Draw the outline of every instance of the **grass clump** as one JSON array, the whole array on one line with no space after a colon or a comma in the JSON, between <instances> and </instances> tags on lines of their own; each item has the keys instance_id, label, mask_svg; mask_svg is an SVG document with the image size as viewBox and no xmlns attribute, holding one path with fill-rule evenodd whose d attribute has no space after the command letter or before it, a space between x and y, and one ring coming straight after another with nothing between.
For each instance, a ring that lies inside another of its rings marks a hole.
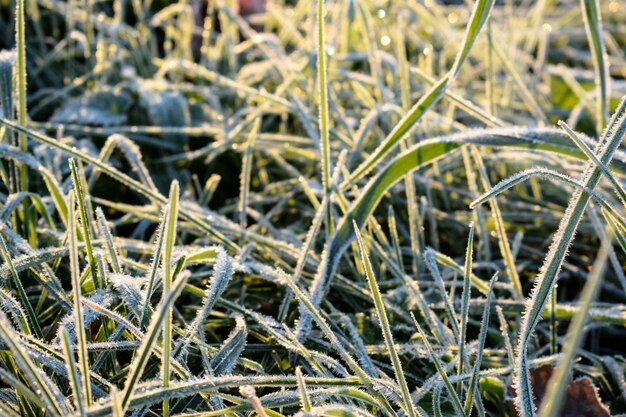
<instances>
[{"instance_id":1,"label":"grass clump","mask_svg":"<svg viewBox=\"0 0 626 417\"><path fill-rule=\"evenodd\" d=\"M613 341L626 336L626 192L625 114L626 42L622 24L626 15L617 1L495 2L341 0L305 1L270 0L252 16L241 16L234 1L216 2L0 0L0 413L9 416L337 416L558 416L572 408L617 415L626 413L624 348ZM570 379L584 377L589 391L576 398L568 388ZM542 390L536 377L545 365L554 370Z\"/></svg>"}]
</instances>

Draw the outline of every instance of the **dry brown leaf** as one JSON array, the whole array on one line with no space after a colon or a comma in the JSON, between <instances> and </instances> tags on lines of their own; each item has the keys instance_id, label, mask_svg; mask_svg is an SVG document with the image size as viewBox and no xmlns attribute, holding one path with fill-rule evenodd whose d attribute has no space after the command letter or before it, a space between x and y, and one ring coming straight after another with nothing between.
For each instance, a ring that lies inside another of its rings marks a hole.
<instances>
[{"instance_id":1,"label":"dry brown leaf","mask_svg":"<svg viewBox=\"0 0 626 417\"><path fill-rule=\"evenodd\" d=\"M583 377L569 383L559 417L612 417L607 407L603 404L593 383L588 377ZM544 365L540 367L531 369L530 374L531 383L535 397L535 405L538 410L544 397L548 382L553 373L554 369L553 365ZM510 384L507 390L510 398L507 403L511 416L518 416L512 397L514 396L514 389Z\"/></svg>"}]
</instances>

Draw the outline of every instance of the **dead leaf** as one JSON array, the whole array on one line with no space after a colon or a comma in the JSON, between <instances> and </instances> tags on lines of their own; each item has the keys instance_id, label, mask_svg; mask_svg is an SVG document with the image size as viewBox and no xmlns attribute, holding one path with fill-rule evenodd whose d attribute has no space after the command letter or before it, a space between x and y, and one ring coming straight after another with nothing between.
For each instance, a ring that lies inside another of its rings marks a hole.
<instances>
[{"instance_id":1,"label":"dead leaf","mask_svg":"<svg viewBox=\"0 0 626 417\"><path fill-rule=\"evenodd\" d=\"M567 389L559 417L612 417L607 407L602 402L599 396L596 388L590 378L586 377L582 377L570 383ZM535 397L535 405L538 410L544 397L548 382L553 373L554 369L552 365L544 365L540 367L531 369L530 374L531 383ZM511 416L518 416L512 397L515 395L514 388L510 385L507 389L509 396L507 403Z\"/></svg>"}]
</instances>

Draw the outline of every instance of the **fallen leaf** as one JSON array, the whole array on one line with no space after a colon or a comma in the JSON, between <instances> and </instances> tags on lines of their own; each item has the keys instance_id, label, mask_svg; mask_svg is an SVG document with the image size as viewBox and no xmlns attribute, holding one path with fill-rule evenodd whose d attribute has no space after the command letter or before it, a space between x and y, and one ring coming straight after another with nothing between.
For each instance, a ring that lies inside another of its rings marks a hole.
<instances>
[{"instance_id":1,"label":"fallen leaf","mask_svg":"<svg viewBox=\"0 0 626 417\"><path fill-rule=\"evenodd\" d=\"M607 407L603 404L591 379L587 377L583 377L569 383L559 416L562 417L612 417ZM540 367L531 369L530 374L531 383L535 399L535 406L538 410L540 406L546 391L548 382L553 373L554 369L553 365L544 365ZM507 403L511 416L519 416L512 398L515 394L513 387L510 384L507 389L509 396Z\"/></svg>"}]
</instances>

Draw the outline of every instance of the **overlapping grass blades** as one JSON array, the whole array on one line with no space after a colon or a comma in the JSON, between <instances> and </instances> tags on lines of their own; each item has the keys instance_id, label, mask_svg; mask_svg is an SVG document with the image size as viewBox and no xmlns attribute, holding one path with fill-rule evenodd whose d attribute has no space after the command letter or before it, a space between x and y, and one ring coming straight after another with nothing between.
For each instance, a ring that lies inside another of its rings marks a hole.
<instances>
[{"instance_id":1,"label":"overlapping grass blades","mask_svg":"<svg viewBox=\"0 0 626 417\"><path fill-rule=\"evenodd\" d=\"M192 14L204 12L196 3L164 4L160 1L65 2L16 0L9 19L0 11L0 46L17 52L0 52L0 412L9 416L235 416L253 414L264 416L499 416L507 413L503 406L509 378L520 374L518 390L528 388L526 370L544 363L560 363L552 387L564 388L568 371L593 377L613 414L624 414L623 366L617 346L581 342L586 326L594 328L593 338L624 333L626 280L620 264L626 250L625 190L626 154L617 144L626 129L617 115L606 134L597 138L622 87L624 12L612 1L435 2L347 0L267 2L267 12L244 19L235 12L236 0L209 2L205 21L191 23ZM574 198L530 301L523 302L571 193ZM611 268L589 267L600 240ZM559 391L551 387L545 412L555 413ZM525 415L532 416L532 393L524 392ZM608 238L613 233L624 253L615 253ZM553 289L562 264L565 280ZM590 283L579 300L577 284ZM486 281L497 270L503 279ZM595 304L592 287L602 295ZM510 338L520 338L515 352Z\"/></svg>"},{"instance_id":2,"label":"overlapping grass blades","mask_svg":"<svg viewBox=\"0 0 626 417\"><path fill-rule=\"evenodd\" d=\"M561 267L576 230L590 197L585 191L576 191L573 196L563 217L537 279L537 282L527 303L517 345L516 376L516 405L522 417L535 416L535 410L530 382L527 353L528 343L541 316L541 312L546 304L550 293L556 281ZM610 163L616 150L626 134L626 98L624 98L613 115L600 142L600 147L596 152L599 160L606 166ZM584 187L593 190L598 182L601 172L600 168L591 160L587 165L582 181Z\"/></svg>"}]
</instances>

